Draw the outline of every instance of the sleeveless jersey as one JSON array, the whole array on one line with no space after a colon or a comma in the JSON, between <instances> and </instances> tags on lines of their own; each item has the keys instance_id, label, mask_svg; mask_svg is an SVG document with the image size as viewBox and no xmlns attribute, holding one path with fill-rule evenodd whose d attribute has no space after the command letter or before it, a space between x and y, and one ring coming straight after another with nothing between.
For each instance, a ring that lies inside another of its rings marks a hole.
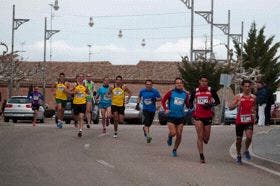
<instances>
[{"instance_id":1,"label":"sleeveless jersey","mask_svg":"<svg viewBox=\"0 0 280 186\"><path fill-rule=\"evenodd\" d=\"M86 87L83 85L78 85L74 88L74 92L77 92L74 95L73 104L86 104L86 95L87 97L86 91Z\"/></svg>"},{"instance_id":2,"label":"sleeveless jersey","mask_svg":"<svg viewBox=\"0 0 280 186\"><path fill-rule=\"evenodd\" d=\"M254 119L252 111L254 103L255 102L253 97L251 93L249 96L245 96L242 94L240 94L240 103L237 109L237 113L236 122L237 126L239 124L243 124L254 123Z\"/></svg>"},{"instance_id":3,"label":"sleeveless jersey","mask_svg":"<svg viewBox=\"0 0 280 186\"><path fill-rule=\"evenodd\" d=\"M119 106L124 106L125 93L123 89L120 87L114 87L112 91L112 105Z\"/></svg>"},{"instance_id":4,"label":"sleeveless jersey","mask_svg":"<svg viewBox=\"0 0 280 186\"><path fill-rule=\"evenodd\" d=\"M67 93L63 91L67 88L66 85L63 83L58 83L56 84L56 88L55 97L56 99L67 100Z\"/></svg>"},{"instance_id":5,"label":"sleeveless jersey","mask_svg":"<svg viewBox=\"0 0 280 186\"><path fill-rule=\"evenodd\" d=\"M207 109L205 109L203 105L206 103L211 103L213 102L213 98L211 92L211 87L207 87L209 88L205 91L200 91L199 88L196 88L195 97L195 110L193 114L194 117L201 118L212 118L214 114L212 109L211 108Z\"/></svg>"},{"instance_id":6,"label":"sleeveless jersey","mask_svg":"<svg viewBox=\"0 0 280 186\"><path fill-rule=\"evenodd\" d=\"M84 80L85 85L88 89L89 90L89 94L87 96L88 100L89 99L93 98L93 94L94 84L92 81L88 82L87 80Z\"/></svg>"},{"instance_id":7,"label":"sleeveless jersey","mask_svg":"<svg viewBox=\"0 0 280 186\"><path fill-rule=\"evenodd\" d=\"M184 112L186 100L188 100L188 94L184 91L180 91L172 90L171 93L169 100L168 106L170 111L168 115L170 117L181 118L185 116L185 112Z\"/></svg>"},{"instance_id":8,"label":"sleeveless jersey","mask_svg":"<svg viewBox=\"0 0 280 186\"><path fill-rule=\"evenodd\" d=\"M103 86L99 87L98 92L97 92L99 96L100 94L100 99L99 103L100 107L107 107L111 105L111 97L110 93L109 95L107 95L109 90L109 85L108 87Z\"/></svg>"}]
</instances>

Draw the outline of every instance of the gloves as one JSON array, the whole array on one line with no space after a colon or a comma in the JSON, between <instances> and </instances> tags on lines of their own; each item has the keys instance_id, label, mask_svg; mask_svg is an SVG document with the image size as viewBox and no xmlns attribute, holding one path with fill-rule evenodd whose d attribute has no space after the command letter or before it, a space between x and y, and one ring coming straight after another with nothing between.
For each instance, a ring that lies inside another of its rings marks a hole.
<instances>
[{"instance_id":1,"label":"gloves","mask_svg":"<svg viewBox=\"0 0 280 186\"><path fill-rule=\"evenodd\" d=\"M205 103L203 106L204 109L210 109L215 106L214 105L213 103Z\"/></svg>"},{"instance_id":2,"label":"gloves","mask_svg":"<svg viewBox=\"0 0 280 186\"><path fill-rule=\"evenodd\" d=\"M139 103L138 102L135 108L135 109L139 111L140 109Z\"/></svg>"}]
</instances>

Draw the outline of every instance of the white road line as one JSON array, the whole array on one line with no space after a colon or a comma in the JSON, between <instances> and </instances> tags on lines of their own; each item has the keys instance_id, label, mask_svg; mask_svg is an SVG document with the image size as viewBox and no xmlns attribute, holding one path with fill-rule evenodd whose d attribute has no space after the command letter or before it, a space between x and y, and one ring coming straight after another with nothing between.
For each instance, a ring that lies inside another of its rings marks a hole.
<instances>
[{"instance_id":1,"label":"white road line","mask_svg":"<svg viewBox=\"0 0 280 186\"><path fill-rule=\"evenodd\" d=\"M247 164L252 166L263 170L275 175L280 176L280 172L272 170L262 166L256 164L245 160L243 160L243 163ZM236 157L235 143L233 143L230 148L229 152L232 158L235 159Z\"/></svg>"},{"instance_id":2,"label":"white road line","mask_svg":"<svg viewBox=\"0 0 280 186\"><path fill-rule=\"evenodd\" d=\"M103 160L96 160L96 162L100 163L100 164L110 168L114 168L114 166L108 163Z\"/></svg>"}]
</instances>

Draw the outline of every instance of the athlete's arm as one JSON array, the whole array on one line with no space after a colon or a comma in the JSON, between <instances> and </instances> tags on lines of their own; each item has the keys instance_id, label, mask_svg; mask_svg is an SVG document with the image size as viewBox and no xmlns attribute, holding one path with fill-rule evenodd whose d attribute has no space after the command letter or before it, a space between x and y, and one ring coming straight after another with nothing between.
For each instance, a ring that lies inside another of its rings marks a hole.
<instances>
[{"instance_id":1,"label":"athlete's arm","mask_svg":"<svg viewBox=\"0 0 280 186\"><path fill-rule=\"evenodd\" d=\"M162 98L161 97L160 92L159 94L158 90L155 91L156 101L161 101Z\"/></svg>"},{"instance_id":2,"label":"athlete's arm","mask_svg":"<svg viewBox=\"0 0 280 186\"><path fill-rule=\"evenodd\" d=\"M191 109L195 106L193 105L194 103L195 95L195 91L192 91L189 99L188 106L189 109Z\"/></svg>"},{"instance_id":3,"label":"athlete's arm","mask_svg":"<svg viewBox=\"0 0 280 186\"><path fill-rule=\"evenodd\" d=\"M131 92L127 86L124 86L124 90L127 94L128 98L127 97L126 103L128 103L128 101L129 101L131 96Z\"/></svg>"},{"instance_id":4,"label":"athlete's arm","mask_svg":"<svg viewBox=\"0 0 280 186\"><path fill-rule=\"evenodd\" d=\"M214 100L215 101L213 106L216 106L220 104L220 100L218 96L216 91L215 90L211 90L211 93Z\"/></svg>"},{"instance_id":5,"label":"athlete's arm","mask_svg":"<svg viewBox=\"0 0 280 186\"><path fill-rule=\"evenodd\" d=\"M168 110L167 106L166 105L167 100L169 100L171 96L171 91L170 91L168 92L167 92L161 101L161 104L164 110L164 111Z\"/></svg>"},{"instance_id":6,"label":"athlete's arm","mask_svg":"<svg viewBox=\"0 0 280 186\"><path fill-rule=\"evenodd\" d=\"M235 109L238 105L239 103L240 96L238 95L236 95L232 101L228 104L228 108L231 110Z\"/></svg>"}]
</instances>

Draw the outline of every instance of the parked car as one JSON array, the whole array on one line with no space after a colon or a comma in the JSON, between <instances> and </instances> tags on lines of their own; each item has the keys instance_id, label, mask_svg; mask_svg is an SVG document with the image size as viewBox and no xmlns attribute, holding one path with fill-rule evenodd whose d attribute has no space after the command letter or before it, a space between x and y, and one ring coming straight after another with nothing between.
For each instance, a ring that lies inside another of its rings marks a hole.
<instances>
[{"instance_id":1,"label":"parked car","mask_svg":"<svg viewBox=\"0 0 280 186\"><path fill-rule=\"evenodd\" d=\"M160 125L166 125L167 123L167 116L164 112L163 108L161 107L158 113L158 117ZM193 125L192 120L192 111L186 108L185 109L185 120L183 124L186 125Z\"/></svg>"},{"instance_id":2,"label":"parked car","mask_svg":"<svg viewBox=\"0 0 280 186\"><path fill-rule=\"evenodd\" d=\"M130 99L126 105L125 103L125 108L124 119L127 120L137 120L137 123L142 123L142 104L140 104L140 110L136 110L136 108L138 96L131 96ZM125 99L127 100L128 96L127 98L127 95Z\"/></svg>"},{"instance_id":3,"label":"parked car","mask_svg":"<svg viewBox=\"0 0 280 186\"><path fill-rule=\"evenodd\" d=\"M237 112L237 108L236 108L232 110L231 110L227 107L225 108L224 117L224 124L227 125L234 124L236 119Z\"/></svg>"},{"instance_id":4,"label":"parked car","mask_svg":"<svg viewBox=\"0 0 280 186\"><path fill-rule=\"evenodd\" d=\"M31 107L31 103L30 99L27 98L27 96L11 96L13 97L9 98L5 107L4 114L4 120L5 122L9 122L10 118L15 124L18 120L32 120L34 112ZM40 105L37 117L37 121L38 120L42 123L44 123L44 108L41 106Z\"/></svg>"},{"instance_id":5,"label":"parked car","mask_svg":"<svg viewBox=\"0 0 280 186\"><path fill-rule=\"evenodd\" d=\"M63 120L64 120L66 124L70 124L72 119L73 121L74 119L74 115L72 106L72 102L71 101L67 101L66 106L64 110L64 116ZM92 107L92 120L94 124L98 124L99 122L99 112L98 103L94 100ZM86 117L85 115L85 119L86 121Z\"/></svg>"}]
</instances>

